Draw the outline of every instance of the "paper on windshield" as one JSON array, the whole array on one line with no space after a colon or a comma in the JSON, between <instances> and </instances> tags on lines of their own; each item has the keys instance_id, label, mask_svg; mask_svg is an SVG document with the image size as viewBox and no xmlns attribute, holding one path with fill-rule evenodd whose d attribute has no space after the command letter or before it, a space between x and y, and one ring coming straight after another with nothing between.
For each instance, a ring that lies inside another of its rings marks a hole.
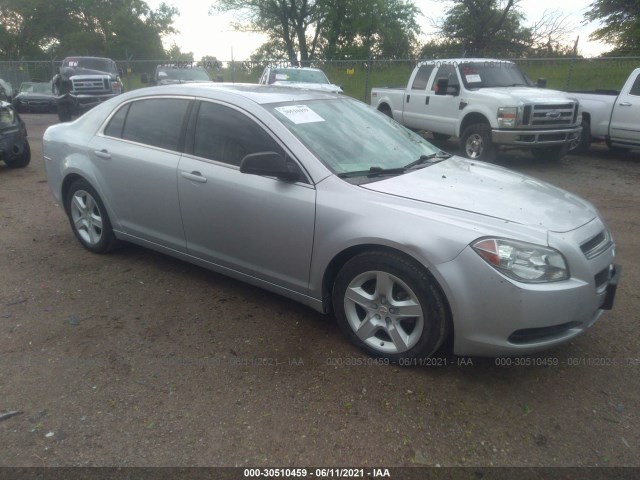
<instances>
[{"instance_id":1,"label":"paper on windshield","mask_svg":"<svg viewBox=\"0 0 640 480\"><path fill-rule=\"evenodd\" d=\"M275 76L275 80L285 81L289 79L289 76L286 74L276 74Z\"/></svg>"},{"instance_id":2,"label":"paper on windshield","mask_svg":"<svg viewBox=\"0 0 640 480\"><path fill-rule=\"evenodd\" d=\"M479 74L469 74L465 76L466 78L467 83L480 83L482 82L481 78Z\"/></svg>"},{"instance_id":3,"label":"paper on windshield","mask_svg":"<svg viewBox=\"0 0 640 480\"><path fill-rule=\"evenodd\" d=\"M275 110L279 112L295 124L299 124L319 122L323 122L325 121L322 117L305 105L296 105L294 106L276 107Z\"/></svg>"}]
</instances>

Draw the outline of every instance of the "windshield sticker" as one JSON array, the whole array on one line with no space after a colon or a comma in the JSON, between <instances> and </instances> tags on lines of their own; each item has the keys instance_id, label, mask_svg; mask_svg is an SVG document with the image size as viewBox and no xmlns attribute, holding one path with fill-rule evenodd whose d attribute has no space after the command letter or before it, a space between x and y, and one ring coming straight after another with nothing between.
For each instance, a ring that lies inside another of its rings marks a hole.
<instances>
[{"instance_id":1,"label":"windshield sticker","mask_svg":"<svg viewBox=\"0 0 640 480\"><path fill-rule=\"evenodd\" d=\"M305 105L296 105L294 106L278 107L274 109L279 112L295 124L299 124L321 122L325 121L322 117Z\"/></svg>"},{"instance_id":2,"label":"windshield sticker","mask_svg":"<svg viewBox=\"0 0 640 480\"><path fill-rule=\"evenodd\" d=\"M481 78L479 74L468 74L465 76L466 78L467 83L480 83L482 82Z\"/></svg>"},{"instance_id":3,"label":"windshield sticker","mask_svg":"<svg viewBox=\"0 0 640 480\"><path fill-rule=\"evenodd\" d=\"M289 79L289 76L286 74L276 74L275 77L276 80L285 81Z\"/></svg>"}]
</instances>

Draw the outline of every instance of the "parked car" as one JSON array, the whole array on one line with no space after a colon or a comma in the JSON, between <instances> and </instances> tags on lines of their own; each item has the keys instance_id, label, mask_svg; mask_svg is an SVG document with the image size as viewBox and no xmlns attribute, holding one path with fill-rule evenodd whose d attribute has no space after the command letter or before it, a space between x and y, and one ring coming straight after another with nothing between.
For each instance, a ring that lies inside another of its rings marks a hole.
<instances>
[{"instance_id":1,"label":"parked car","mask_svg":"<svg viewBox=\"0 0 640 480\"><path fill-rule=\"evenodd\" d=\"M7 166L11 168L21 168L25 167L30 163L31 155L30 146L27 137L26 125L15 110L12 105L7 102L0 101L0 160L4 161Z\"/></svg>"},{"instance_id":2,"label":"parked car","mask_svg":"<svg viewBox=\"0 0 640 480\"><path fill-rule=\"evenodd\" d=\"M571 92L571 95L578 99L582 105L583 115L583 129L581 137L575 146L575 151L585 151L589 149L592 140L605 141L610 148L619 150L640 149L640 68L636 68L630 75L620 91L610 90L597 90L593 92Z\"/></svg>"},{"instance_id":3,"label":"parked car","mask_svg":"<svg viewBox=\"0 0 640 480\"><path fill-rule=\"evenodd\" d=\"M57 99L53 93L52 84L49 82L35 82L23 82L18 93L14 98L12 103L18 112L55 112L57 108Z\"/></svg>"},{"instance_id":4,"label":"parked car","mask_svg":"<svg viewBox=\"0 0 640 480\"><path fill-rule=\"evenodd\" d=\"M135 90L104 103L72 123L49 126L42 139L46 176L53 196L63 206L77 240L91 252L108 253L122 240L142 245L289 297L324 313L333 312L346 336L369 354L407 364L432 354L451 335L455 353L463 355L523 355L565 342L589 328L613 302L620 270L614 265L614 242L605 222L590 203L559 188L491 164L450 156L379 112L348 96L274 86L213 84L172 85Z\"/></svg>"},{"instance_id":5,"label":"parked car","mask_svg":"<svg viewBox=\"0 0 640 480\"><path fill-rule=\"evenodd\" d=\"M517 148L530 150L535 157L544 160L557 160L566 154L572 142L579 138L581 127L581 120L578 100L563 92L540 88L532 83L516 64L507 61L480 58L468 59L427 60L416 65L405 88L372 88L370 104L409 128L432 132L437 140L444 140L452 136L460 138L462 154L469 158L492 161L498 148Z\"/></svg>"},{"instance_id":6,"label":"parked car","mask_svg":"<svg viewBox=\"0 0 640 480\"><path fill-rule=\"evenodd\" d=\"M319 90L337 93L344 92L340 86L332 84L322 70L316 68L306 67L268 67L264 69L258 84L286 86Z\"/></svg>"},{"instance_id":7,"label":"parked car","mask_svg":"<svg viewBox=\"0 0 640 480\"><path fill-rule=\"evenodd\" d=\"M52 79L54 93L57 97L57 109L60 122L70 121L74 116L80 115L97 105L123 92L123 86L120 71L115 62L109 58L95 57L85 57L75 56L65 58L58 72Z\"/></svg>"},{"instance_id":8,"label":"parked car","mask_svg":"<svg viewBox=\"0 0 640 480\"><path fill-rule=\"evenodd\" d=\"M141 76L141 82L146 84L157 85L163 85L198 82L211 82L212 80L206 69L200 66L189 64L166 64L164 65L158 65L155 70L154 75L150 78L145 72Z\"/></svg>"}]
</instances>

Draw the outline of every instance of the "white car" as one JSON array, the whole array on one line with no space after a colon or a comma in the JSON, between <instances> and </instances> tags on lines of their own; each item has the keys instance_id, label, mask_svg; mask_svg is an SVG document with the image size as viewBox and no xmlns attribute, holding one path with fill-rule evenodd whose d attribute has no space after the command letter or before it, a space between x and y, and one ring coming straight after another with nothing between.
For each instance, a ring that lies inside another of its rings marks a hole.
<instances>
[{"instance_id":1,"label":"white car","mask_svg":"<svg viewBox=\"0 0 640 480\"><path fill-rule=\"evenodd\" d=\"M331 83L323 71L317 68L303 67L268 67L263 71L258 84L269 85L289 86L294 87L312 89L336 93L343 93L342 87Z\"/></svg>"},{"instance_id":2,"label":"white car","mask_svg":"<svg viewBox=\"0 0 640 480\"><path fill-rule=\"evenodd\" d=\"M565 342L589 328L613 302L619 271L614 264L615 248L611 234L595 208L585 200L543 182L487 163L450 156L383 114L350 97L309 90L266 86L193 83L136 90L110 99L71 123L50 126L42 137L45 166L50 189L69 217L71 228L84 248L104 254L121 241L133 242L268 289L326 313L332 312L348 338L369 354L407 365L433 354L446 339L453 337L454 353L465 355L527 354ZM211 323L222 321L212 312Z\"/></svg>"}]
</instances>

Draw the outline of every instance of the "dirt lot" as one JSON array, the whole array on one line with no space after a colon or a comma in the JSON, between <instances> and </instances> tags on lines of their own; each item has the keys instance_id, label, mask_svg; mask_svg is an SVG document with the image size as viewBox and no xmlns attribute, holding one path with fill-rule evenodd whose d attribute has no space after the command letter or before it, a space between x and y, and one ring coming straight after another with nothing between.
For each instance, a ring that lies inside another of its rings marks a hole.
<instances>
[{"instance_id":1,"label":"dirt lot","mask_svg":"<svg viewBox=\"0 0 640 480\"><path fill-rule=\"evenodd\" d=\"M86 252L75 239L61 208L56 207L46 185L41 154L41 136L55 115L26 115L34 160L25 170L0 169L0 413L23 412L0 422L0 466L148 465L341 466L483 465L518 466L640 466L640 336L637 329L640 306L640 154L615 155L598 145L585 157L570 156L558 163L537 164L527 154L505 154L499 162L580 194L597 205L613 231L624 270L615 305L587 334L564 346L530 358L543 366L499 366L494 359L463 359L443 357L444 366L407 369L373 364L343 339L333 319L275 295L142 248L128 246L106 257Z\"/></svg>"}]
</instances>

